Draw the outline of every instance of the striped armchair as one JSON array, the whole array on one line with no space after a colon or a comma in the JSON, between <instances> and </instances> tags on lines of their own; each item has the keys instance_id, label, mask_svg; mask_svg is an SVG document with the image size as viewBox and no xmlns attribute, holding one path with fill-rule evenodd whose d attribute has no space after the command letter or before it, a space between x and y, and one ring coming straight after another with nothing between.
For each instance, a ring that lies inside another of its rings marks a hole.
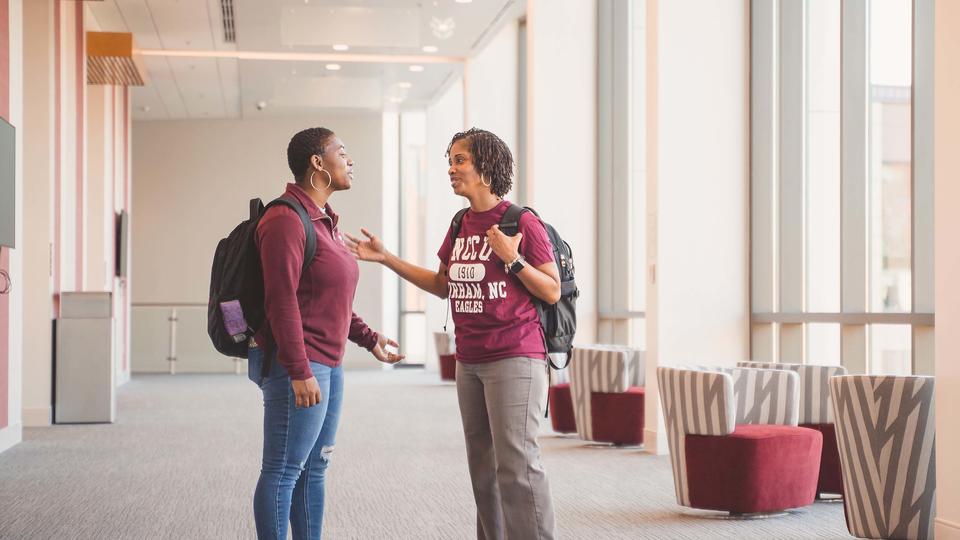
<instances>
[{"instance_id":1,"label":"striped armchair","mask_svg":"<svg viewBox=\"0 0 960 540\"><path fill-rule=\"evenodd\" d=\"M748 368L792 370L800 376L800 409L799 426L820 431L824 440L817 491L819 497L823 493L843 494L842 477L830 396L829 383L831 377L844 375L848 372L845 367L839 366L809 365L784 363L739 362L737 366Z\"/></svg>"},{"instance_id":2,"label":"striped armchair","mask_svg":"<svg viewBox=\"0 0 960 540\"><path fill-rule=\"evenodd\" d=\"M854 375L831 378L830 386L843 473L845 516L849 532L856 537L911 540L932 538L936 483L935 466L934 377L913 376L880 376Z\"/></svg>"},{"instance_id":3,"label":"striped armchair","mask_svg":"<svg viewBox=\"0 0 960 540\"><path fill-rule=\"evenodd\" d=\"M640 349L619 345L595 344L574 347L570 364L570 386L576 430L579 437L585 440L608 443L622 446L643 444L645 394L644 384L645 374L644 362L646 354Z\"/></svg>"},{"instance_id":4,"label":"striped armchair","mask_svg":"<svg viewBox=\"0 0 960 540\"><path fill-rule=\"evenodd\" d=\"M808 505L814 501L822 438L818 431L797 427L799 415L799 376L791 371L732 368L685 369L658 367L657 374L671 457L678 504L689 507L725 511L735 515L763 513Z\"/></svg>"}]
</instances>

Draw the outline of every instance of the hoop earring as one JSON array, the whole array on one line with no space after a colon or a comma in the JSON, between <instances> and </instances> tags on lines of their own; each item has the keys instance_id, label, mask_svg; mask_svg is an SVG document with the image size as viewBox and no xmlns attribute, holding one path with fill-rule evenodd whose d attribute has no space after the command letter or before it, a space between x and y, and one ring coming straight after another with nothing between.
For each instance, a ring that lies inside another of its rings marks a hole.
<instances>
[{"instance_id":1,"label":"hoop earring","mask_svg":"<svg viewBox=\"0 0 960 540\"><path fill-rule=\"evenodd\" d=\"M329 172L323 169L319 171L325 173L328 177L328 183L325 189L329 189L332 184L332 177ZM315 185L313 179L316 171L312 171L310 178L310 183L314 190L320 191Z\"/></svg>"},{"instance_id":2,"label":"hoop earring","mask_svg":"<svg viewBox=\"0 0 960 540\"><path fill-rule=\"evenodd\" d=\"M492 185L492 181L490 182L485 182L484 179L484 175L481 174L480 179L481 177L481 182L484 186L489 187Z\"/></svg>"}]
</instances>

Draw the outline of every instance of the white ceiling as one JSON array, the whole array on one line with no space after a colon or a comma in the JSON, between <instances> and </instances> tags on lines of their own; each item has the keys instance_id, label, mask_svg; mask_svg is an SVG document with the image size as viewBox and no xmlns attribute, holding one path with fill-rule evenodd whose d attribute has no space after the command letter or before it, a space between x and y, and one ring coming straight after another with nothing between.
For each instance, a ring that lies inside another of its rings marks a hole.
<instances>
[{"instance_id":1,"label":"white ceiling","mask_svg":"<svg viewBox=\"0 0 960 540\"><path fill-rule=\"evenodd\" d=\"M381 110L385 108L419 108L431 102L437 93L463 69L460 59L475 54L498 29L516 18L523 11L525 0L475 0L465 3L449 0L108 0L87 3L94 27L104 31L133 32L137 48L147 51L190 51L194 56L143 56L149 79L145 87L132 87L134 120L234 118L292 115L328 110ZM236 43L225 43L221 2L232 3ZM265 52L285 59L244 59L210 56L216 51ZM305 59L305 54L336 54L334 60ZM349 52L336 52L331 46L342 43L350 46ZM422 72L410 72L411 61L421 62ZM326 64L335 62L342 67L337 71L326 70ZM437 47L436 52L423 52L424 45Z\"/></svg>"}]
</instances>

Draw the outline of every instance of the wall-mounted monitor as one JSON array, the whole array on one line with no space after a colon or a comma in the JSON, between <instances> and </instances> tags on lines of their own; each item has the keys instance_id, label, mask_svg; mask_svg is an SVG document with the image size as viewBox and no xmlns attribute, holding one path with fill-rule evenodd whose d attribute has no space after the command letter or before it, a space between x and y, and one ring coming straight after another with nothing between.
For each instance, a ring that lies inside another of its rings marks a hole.
<instances>
[{"instance_id":1,"label":"wall-mounted monitor","mask_svg":"<svg viewBox=\"0 0 960 540\"><path fill-rule=\"evenodd\" d=\"M0 246L15 247L15 128L0 117Z\"/></svg>"},{"instance_id":2,"label":"wall-mounted monitor","mask_svg":"<svg viewBox=\"0 0 960 540\"><path fill-rule=\"evenodd\" d=\"M116 216L115 247L115 276L126 279L127 275L128 251L129 215L125 210L121 210Z\"/></svg>"}]
</instances>

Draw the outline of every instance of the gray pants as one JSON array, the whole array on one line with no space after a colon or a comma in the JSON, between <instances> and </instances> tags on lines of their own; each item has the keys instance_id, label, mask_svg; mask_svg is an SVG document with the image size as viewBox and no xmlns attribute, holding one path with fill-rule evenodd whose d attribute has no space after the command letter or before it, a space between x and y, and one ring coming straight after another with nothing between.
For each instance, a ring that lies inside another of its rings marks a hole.
<instances>
[{"instance_id":1,"label":"gray pants","mask_svg":"<svg viewBox=\"0 0 960 540\"><path fill-rule=\"evenodd\" d=\"M464 431L469 468L477 509L477 535L479 540L503 540L554 539L555 518L548 481L541 463L541 454L537 436L547 397L547 376L545 363L520 356L482 364L465 364L457 361L456 382Z\"/></svg>"}]
</instances>

